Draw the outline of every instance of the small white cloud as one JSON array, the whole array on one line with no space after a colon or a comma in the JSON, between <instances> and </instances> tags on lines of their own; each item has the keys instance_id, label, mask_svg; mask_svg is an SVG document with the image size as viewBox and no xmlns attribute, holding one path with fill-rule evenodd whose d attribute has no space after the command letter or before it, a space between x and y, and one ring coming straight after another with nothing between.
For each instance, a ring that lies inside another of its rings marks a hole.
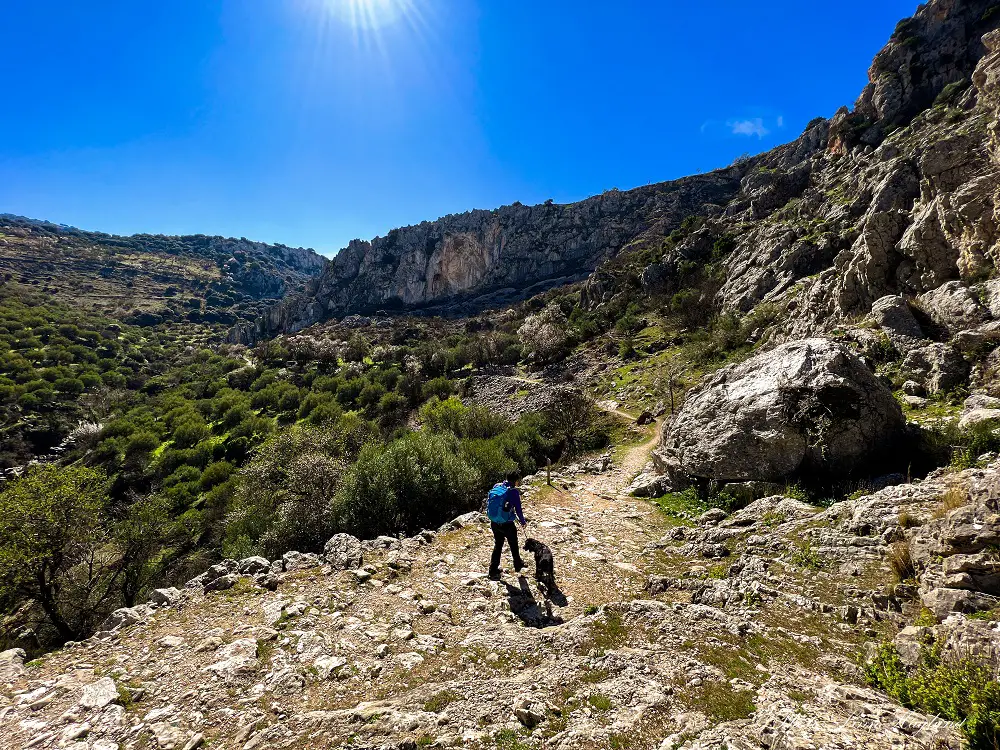
<instances>
[{"instance_id":1,"label":"small white cloud","mask_svg":"<svg viewBox=\"0 0 1000 750\"><path fill-rule=\"evenodd\" d=\"M729 121L727 124L734 135L756 136L762 138L771 132L765 125L762 118L755 118L751 119Z\"/></svg>"},{"instance_id":2,"label":"small white cloud","mask_svg":"<svg viewBox=\"0 0 1000 750\"><path fill-rule=\"evenodd\" d=\"M776 120L777 127L780 128L784 127L784 120L783 116L779 115Z\"/></svg>"}]
</instances>

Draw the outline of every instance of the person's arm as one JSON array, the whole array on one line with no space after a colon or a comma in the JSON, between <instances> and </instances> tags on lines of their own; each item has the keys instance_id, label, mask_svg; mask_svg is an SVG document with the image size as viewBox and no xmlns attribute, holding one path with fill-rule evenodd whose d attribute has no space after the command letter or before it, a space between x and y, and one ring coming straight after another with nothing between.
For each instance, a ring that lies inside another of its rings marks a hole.
<instances>
[{"instance_id":1,"label":"person's arm","mask_svg":"<svg viewBox=\"0 0 1000 750\"><path fill-rule=\"evenodd\" d=\"M522 525L522 526L526 524L523 514L521 502L521 495L519 490L512 488L512 496L511 504L515 512L517 518Z\"/></svg>"}]
</instances>

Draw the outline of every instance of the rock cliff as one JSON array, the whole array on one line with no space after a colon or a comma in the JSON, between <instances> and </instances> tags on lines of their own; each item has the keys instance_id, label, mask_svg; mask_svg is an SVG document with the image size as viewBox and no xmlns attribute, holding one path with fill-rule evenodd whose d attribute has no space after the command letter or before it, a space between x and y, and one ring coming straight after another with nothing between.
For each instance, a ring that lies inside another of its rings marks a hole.
<instances>
[{"instance_id":1,"label":"rock cliff","mask_svg":"<svg viewBox=\"0 0 1000 750\"><path fill-rule=\"evenodd\" d=\"M395 230L370 242L357 240L341 251L320 278L308 286L306 293L289 299L269 310L256 326L233 331L235 339L244 341L281 332L292 332L326 318L379 310L428 309L451 314L473 311L523 298L550 287L584 278L601 262L653 226L669 233L689 215L703 213L726 203L737 193L746 165L628 191L613 190L575 204L513 205L494 210L476 210Z\"/></svg>"}]
</instances>

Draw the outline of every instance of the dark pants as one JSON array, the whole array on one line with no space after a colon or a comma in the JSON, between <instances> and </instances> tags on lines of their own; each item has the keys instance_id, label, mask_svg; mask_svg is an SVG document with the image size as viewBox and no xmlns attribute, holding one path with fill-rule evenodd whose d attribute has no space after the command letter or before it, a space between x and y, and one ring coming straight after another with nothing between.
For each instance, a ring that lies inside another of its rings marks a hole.
<instances>
[{"instance_id":1,"label":"dark pants","mask_svg":"<svg viewBox=\"0 0 1000 750\"><path fill-rule=\"evenodd\" d=\"M490 574L500 574L500 563L504 542L508 543L513 559L515 570L519 571L524 566L520 556L517 532L515 522L500 524L491 521L491 526L495 543L491 559Z\"/></svg>"}]
</instances>

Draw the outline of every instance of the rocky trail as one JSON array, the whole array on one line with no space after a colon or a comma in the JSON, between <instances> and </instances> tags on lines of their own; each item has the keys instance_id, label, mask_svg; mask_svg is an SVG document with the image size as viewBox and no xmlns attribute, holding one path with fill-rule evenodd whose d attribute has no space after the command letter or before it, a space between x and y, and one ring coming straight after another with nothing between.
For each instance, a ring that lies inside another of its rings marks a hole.
<instances>
[{"instance_id":1,"label":"rocky trail","mask_svg":"<svg viewBox=\"0 0 1000 750\"><path fill-rule=\"evenodd\" d=\"M900 514L941 524L935 509L951 487L991 494L1000 466L935 476L821 510L781 496L766 498L731 516L712 510L697 518L667 515L652 503L620 494L645 462L656 435L612 458L602 455L553 473L552 488L540 476L528 483L525 504L530 534L546 542L555 553L557 589L547 598L533 579L531 561L521 576L507 568L500 583L485 577L493 537L477 512L408 539L385 537L362 542L341 534L329 541L324 556L289 552L279 561L252 558L218 564L181 590L157 590L148 605L118 612L95 637L27 664L16 651L0 654L0 748L119 748L402 748L425 747L547 748L960 747L956 726L902 709L861 684L857 659L867 641L896 634L916 605L916 586L887 588L886 549L900 534ZM988 640L999 637L988 622L967 622Z\"/></svg>"}]
</instances>

